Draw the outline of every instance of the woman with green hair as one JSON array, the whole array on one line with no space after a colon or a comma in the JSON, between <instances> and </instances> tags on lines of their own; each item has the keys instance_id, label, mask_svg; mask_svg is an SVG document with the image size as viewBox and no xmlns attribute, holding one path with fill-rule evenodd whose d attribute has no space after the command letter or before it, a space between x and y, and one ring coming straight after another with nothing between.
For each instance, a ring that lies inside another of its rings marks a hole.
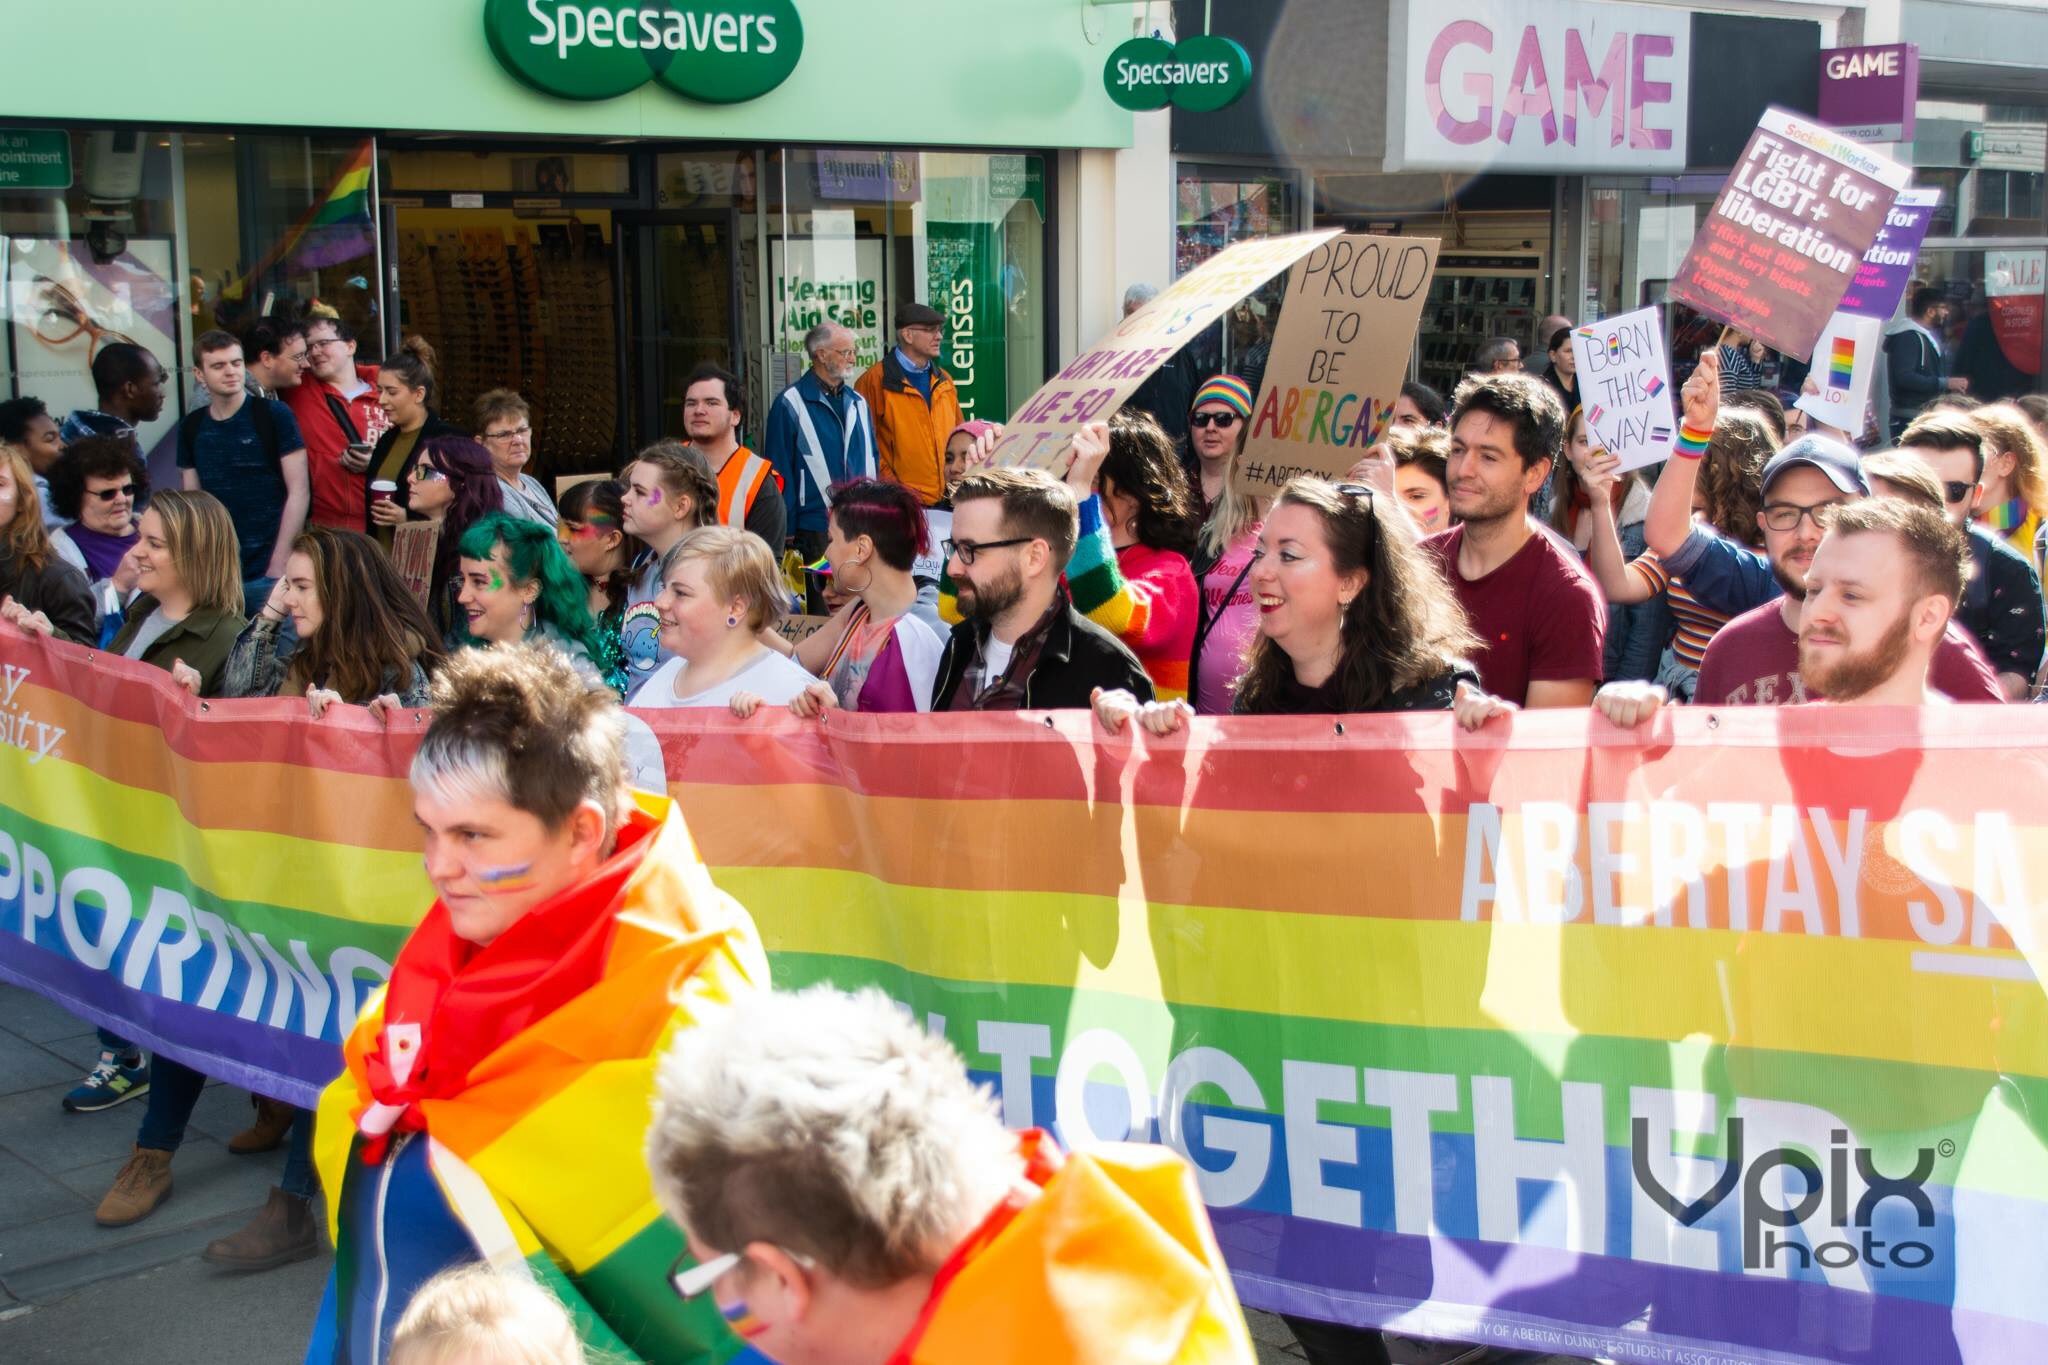
<instances>
[{"instance_id":1,"label":"woman with green hair","mask_svg":"<svg viewBox=\"0 0 2048 1365\"><path fill-rule=\"evenodd\" d=\"M561 546L553 530L500 512L484 516L466 530L459 543L458 604L462 615L457 628L460 644L475 646L542 641L555 645L583 671L623 694L626 674L617 634L605 631L588 609L588 585Z\"/></svg>"}]
</instances>

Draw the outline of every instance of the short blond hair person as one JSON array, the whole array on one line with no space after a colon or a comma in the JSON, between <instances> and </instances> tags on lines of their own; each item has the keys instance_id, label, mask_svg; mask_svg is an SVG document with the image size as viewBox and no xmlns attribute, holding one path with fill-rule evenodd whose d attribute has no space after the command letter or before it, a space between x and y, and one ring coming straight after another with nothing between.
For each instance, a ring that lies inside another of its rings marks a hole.
<instances>
[{"instance_id":1,"label":"short blond hair person","mask_svg":"<svg viewBox=\"0 0 2048 1365\"><path fill-rule=\"evenodd\" d=\"M674 1289L687 1299L710 1296L736 1331L765 1356L794 1365L987 1365L1136 1360L1250 1365L1254 1350L1190 1168L1170 1148L1109 1143L1065 1155L1045 1132L1006 1132L986 1088L971 1083L959 1055L874 990L851 996L820 988L743 1000L723 1019L678 1037L662 1063L648 1153L657 1198L684 1229L695 1264L672 1272Z\"/></svg>"}]
</instances>

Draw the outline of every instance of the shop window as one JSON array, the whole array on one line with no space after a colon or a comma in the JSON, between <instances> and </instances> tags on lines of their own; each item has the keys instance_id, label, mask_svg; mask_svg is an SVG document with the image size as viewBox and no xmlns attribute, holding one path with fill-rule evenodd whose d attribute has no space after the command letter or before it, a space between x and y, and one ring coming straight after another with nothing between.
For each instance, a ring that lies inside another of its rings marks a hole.
<instances>
[{"instance_id":1,"label":"shop window","mask_svg":"<svg viewBox=\"0 0 2048 1365\"><path fill-rule=\"evenodd\" d=\"M1250 169L1182 163L1178 171L1176 201L1175 275L1186 273L1233 242L1249 238L1278 236L1299 230L1301 223L1297 187L1291 177L1260 173Z\"/></svg>"},{"instance_id":2,"label":"shop window","mask_svg":"<svg viewBox=\"0 0 2048 1365\"><path fill-rule=\"evenodd\" d=\"M549 197L629 195L632 190L631 156L623 153L564 152L548 149L529 151L414 148L389 152L387 159L387 193L489 193Z\"/></svg>"},{"instance_id":3,"label":"shop window","mask_svg":"<svg viewBox=\"0 0 2048 1365\"><path fill-rule=\"evenodd\" d=\"M1928 97L1917 104L1915 140L1910 150L1917 183L1945 191L1930 233L1936 237L1998 237L2031 235L2043 232L2044 169L2048 169L2048 110L2031 106L2008 106Z\"/></svg>"},{"instance_id":4,"label":"shop window","mask_svg":"<svg viewBox=\"0 0 2048 1365\"><path fill-rule=\"evenodd\" d=\"M2036 239L2035 243L1967 249L1922 249L1907 296L1923 286L1940 289L1952 303L1949 327L1943 339L1950 374L1968 380L1970 395L1988 401L2045 391L2041 379L2043 351L2044 274L2048 274L2048 244Z\"/></svg>"},{"instance_id":5,"label":"shop window","mask_svg":"<svg viewBox=\"0 0 2048 1365\"><path fill-rule=\"evenodd\" d=\"M802 335L828 317L852 330L862 362L877 362L894 342L893 312L904 301L925 302L945 315L946 337L938 362L954 377L963 409L969 416L1001 421L1044 378L1044 246L1046 215L1044 157L1034 154L852 149L789 149L768 159L769 253L764 286L769 338L760 372L764 402L803 371Z\"/></svg>"},{"instance_id":6,"label":"shop window","mask_svg":"<svg viewBox=\"0 0 2048 1365\"><path fill-rule=\"evenodd\" d=\"M108 344L127 340L148 348L172 378L163 414L140 431L159 478L170 474L168 435L190 402L189 352L193 335L210 327L238 328L262 311L300 314L317 304L334 309L357 329L365 361L377 359L376 246L367 139L340 137L261 136L120 130L70 132L73 183L67 190L0 192L0 395L40 397L58 414L95 403L90 361Z\"/></svg>"}]
</instances>

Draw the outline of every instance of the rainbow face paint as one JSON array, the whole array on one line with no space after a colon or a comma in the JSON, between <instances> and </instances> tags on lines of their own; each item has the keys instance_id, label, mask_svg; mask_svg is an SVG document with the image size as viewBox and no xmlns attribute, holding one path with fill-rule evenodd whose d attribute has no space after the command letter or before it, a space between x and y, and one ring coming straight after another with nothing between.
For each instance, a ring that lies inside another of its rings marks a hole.
<instances>
[{"instance_id":1,"label":"rainbow face paint","mask_svg":"<svg viewBox=\"0 0 2048 1365\"><path fill-rule=\"evenodd\" d=\"M750 1340L759 1336L767 1329L767 1324L751 1313L751 1309L743 1300L728 1306L721 1306L720 1310L730 1329L739 1337Z\"/></svg>"},{"instance_id":2,"label":"rainbow face paint","mask_svg":"<svg viewBox=\"0 0 2048 1365\"><path fill-rule=\"evenodd\" d=\"M486 894L497 895L514 894L531 889L534 884L531 863L490 868L473 869L471 874Z\"/></svg>"}]
</instances>

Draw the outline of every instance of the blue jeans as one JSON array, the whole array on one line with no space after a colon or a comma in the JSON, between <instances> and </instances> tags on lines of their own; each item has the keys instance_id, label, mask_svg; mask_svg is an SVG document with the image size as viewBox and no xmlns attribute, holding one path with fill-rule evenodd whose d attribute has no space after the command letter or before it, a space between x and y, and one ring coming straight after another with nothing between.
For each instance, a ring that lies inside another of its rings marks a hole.
<instances>
[{"instance_id":1,"label":"blue jeans","mask_svg":"<svg viewBox=\"0 0 2048 1365\"><path fill-rule=\"evenodd\" d=\"M151 1086L136 1146L173 1153L181 1145L189 1120L206 1084L206 1076L191 1068L158 1055L154 1060ZM311 1155L313 1116L309 1111L295 1110L279 1185L285 1193L309 1199L317 1190L317 1178Z\"/></svg>"}]
</instances>

